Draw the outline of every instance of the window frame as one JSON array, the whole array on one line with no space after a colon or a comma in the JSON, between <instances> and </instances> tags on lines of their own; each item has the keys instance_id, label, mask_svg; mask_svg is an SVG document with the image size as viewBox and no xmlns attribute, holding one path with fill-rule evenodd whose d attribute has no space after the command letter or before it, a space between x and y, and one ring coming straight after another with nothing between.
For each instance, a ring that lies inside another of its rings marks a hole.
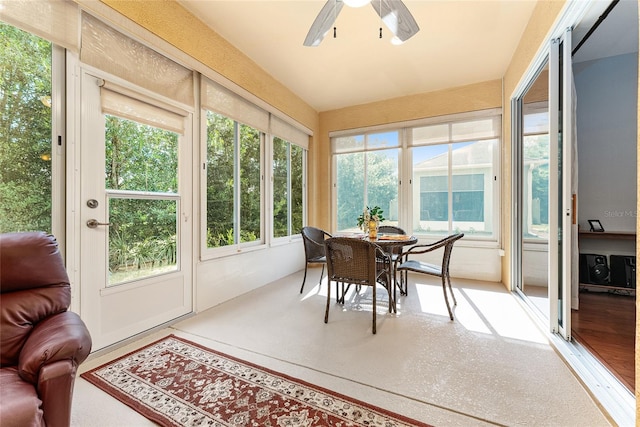
<instances>
[{"instance_id":1,"label":"window frame","mask_svg":"<svg viewBox=\"0 0 640 427\"><path fill-rule=\"evenodd\" d=\"M396 168L397 174L396 193L398 201L397 225L402 227L402 211L400 208L403 202L402 189L402 171L403 157L405 142L405 133L402 128L392 127L373 127L366 129L361 129L357 132L350 132L330 134L331 145L332 189L332 202L331 206L332 228L339 231L337 208L338 204L338 156L343 155L351 155L360 153L364 156L363 196L363 204L362 208L371 204L368 199L368 154L397 150L397 156ZM397 133L398 144L394 145L379 145L369 142L371 136L380 135L385 133ZM345 137L362 137L362 143L353 147L342 149L336 149L336 140ZM390 214L383 206L383 213L387 221ZM356 224L357 214L354 217L354 226L349 228L355 228Z\"/></svg>"},{"instance_id":2,"label":"window frame","mask_svg":"<svg viewBox=\"0 0 640 427\"><path fill-rule=\"evenodd\" d=\"M306 226L307 210L307 167L308 149L275 134L268 135L269 146L267 149L270 155L269 160L270 168L268 168L270 187L270 191L268 196L270 201L269 217L270 231L270 243L273 245L283 244L301 239L301 231L292 229L292 181L291 177L292 157L292 147L298 147L302 152L302 184L302 226ZM287 149L288 156L287 163L287 199L288 209L287 218L288 234L284 236L275 237L275 211L274 207L275 201L275 175L273 170L275 155L275 139L277 138L288 144Z\"/></svg>"},{"instance_id":3,"label":"window frame","mask_svg":"<svg viewBox=\"0 0 640 427\"><path fill-rule=\"evenodd\" d=\"M464 237L466 241L476 241L475 246L499 247L502 235L501 228L502 219L500 214L501 198L501 165L500 160L504 144L502 136L502 108L497 108L489 109L414 120L386 125L381 125L342 131L334 131L329 133L331 144L331 174L332 198L331 215L333 229L337 229L337 155L345 152L336 153L334 146L335 139L340 137L353 136L390 131L398 131L400 140L398 170L399 183L398 200L399 207L398 218L398 225L409 232L414 220L413 179L412 146L413 129L431 125L446 124L455 124L487 118L492 118L498 122L494 127L495 133L491 138L484 138L470 139L470 141L477 141L489 139L496 140L496 146L492 158L492 199L491 203L492 211L485 220L492 222L492 232L491 236L469 235ZM425 233L411 233L420 238L431 239L441 236L441 234ZM446 141L446 144L455 144L461 142L469 142L464 140Z\"/></svg>"},{"instance_id":4,"label":"window frame","mask_svg":"<svg viewBox=\"0 0 640 427\"><path fill-rule=\"evenodd\" d=\"M267 227L265 223L266 214L265 210L265 173L269 173L265 165L265 158L267 135L264 131L253 126L245 124L220 112L202 107L201 112L201 137L201 156L202 160L201 177L201 205L200 209L201 217L200 233L201 237L201 260L213 259L264 248L269 243L265 233ZM234 232L235 240L234 244L217 247L208 247L207 240L207 163L208 155L207 122L206 118L208 111L234 121L234 127L238 128L242 125L249 126L259 132L260 138L260 240L248 242L240 242L239 216L241 215L239 206L240 200L236 196L241 193L239 176L240 172L240 132L234 132L234 150L237 154L234 158L234 211Z\"/></svg>"}]
</instances>

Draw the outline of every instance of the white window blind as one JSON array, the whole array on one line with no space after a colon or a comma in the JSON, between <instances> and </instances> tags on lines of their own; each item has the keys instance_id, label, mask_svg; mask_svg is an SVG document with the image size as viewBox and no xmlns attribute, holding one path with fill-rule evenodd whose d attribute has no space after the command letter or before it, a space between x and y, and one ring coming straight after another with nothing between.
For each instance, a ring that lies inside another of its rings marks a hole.
<instances>
[{"instance_id":1,"label":"white window blind","mask_svg":"<svg viewBox=\"0 0 640 427\"><path fill-rule=\"evenodd\" d=\"M194 105L194 89L193 72L152 49L115 30L89 14L82 13L82 46L80 52L81 61L144 88L190 107Z\"/></svg>"},{"instance_id":2,"label":"white window blind","mask_svg":"<svg viewBox=\"0 0 640 427\"><path fill-rule=\"evenodd\" d=\"M268 132L269 128L269 114L264 110L260 108L219 84L203 76L201 86L201 98L202 108L221 114L234 120L253 127L264 132Z\"/></svg>"},{"instance_id":3,"label":"white window blind","mask_svg":"<svg viewBox=\"0 0 640 427\"><path fill-rule=\"evenodd\" d=\"M413 146L471 141L496 138L500 135L501 129L501 118L497 114L490 117L478 118L474 118L446 123L441 123L425 126L413 128L412 131L413 136L409 144Z\"/></svg>"},{"instance_id":4,"label":"white window blind","mask_svg":"<svg viewBox=\"0 0 640 427\"><path fill-rule=\"evenodd\" d=\"M0 2L0 20L50 41L74 52L78 52L78 8L75 3L65 0L13 0Z\"/></svg>"},{"instance_id":5,"label":"white window blind","mask_svg":"<svg viewBox=\"0 0 640 427\"><path fill-rule=\"evenodd\" d=\"M163 108L157 104L153 105L142 100L129 96L126 89L122 91L118 91L118 86L108 84L101 87L101 104L103 113L112 115L142 123L174 132L180 134L184 134L184 127L186 112L180 115L180 111L172 107Z\"/></svg>"},{"instance_id":6,"label":"white window blind","mask_svg":"<svg viewBox=\"0 0 640 427\"><path fill-rule=\"evenodd\" d=\"M306 133L294 127L294 126L275 116L271 115L270 120L271 129L270 132L274 135L307 150L309 145L309 135Z\"/></svg>"}]
</instances>

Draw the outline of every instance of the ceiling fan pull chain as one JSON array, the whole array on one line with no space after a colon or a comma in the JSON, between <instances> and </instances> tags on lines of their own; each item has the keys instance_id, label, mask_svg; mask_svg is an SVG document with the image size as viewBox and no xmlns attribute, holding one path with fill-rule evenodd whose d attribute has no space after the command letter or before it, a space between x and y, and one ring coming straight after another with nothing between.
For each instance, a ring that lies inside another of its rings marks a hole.
<instances>
[{"instance_id":1,"label":"ceiling fan pull chain","mask_svg":"<svg viewBox=\"0 0 640 427\"><path fill-rule=\"evenodd\" d=\"M379 32L379 37L381 40L383 36L382 35L382 27L380 27Z\"/></svg>"},{"instance_id":2,"label":"ceiling fan pull chain","mask_svg":"<svg viewBox=\"0 0 640 427\"><path fill-rule=\"evenodd\" d=\"M336 38L337 34L336 28L334 25L333 32L333 37Z\"/></svg>"}]
</instances>

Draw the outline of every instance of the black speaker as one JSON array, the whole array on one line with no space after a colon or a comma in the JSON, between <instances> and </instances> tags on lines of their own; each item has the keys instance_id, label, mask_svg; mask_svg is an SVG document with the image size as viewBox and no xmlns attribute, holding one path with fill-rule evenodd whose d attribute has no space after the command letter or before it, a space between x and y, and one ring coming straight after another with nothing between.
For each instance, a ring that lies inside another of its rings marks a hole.
<instances>
[{"instance_id":1,"label":"black speaker","mask_svg":"<svg viewBox=\"0 0 640 427\"><path fill-rule=\"evenodd\" d=\"M592 254L580 254L580 266L579 275L581 283L591 284L608 285L609 283L609 269L606 255Z\"/></svg>"},{"instance_id":2,"label":"black speaker","mask_svg":"<svg viewBox=\"0 0 640 427\"><path fill-rule=\"evenodd\" d=\"M614 286L636 289L636 256L610 255L610 267L611 285Z\"/></svg>"}]
</instances>

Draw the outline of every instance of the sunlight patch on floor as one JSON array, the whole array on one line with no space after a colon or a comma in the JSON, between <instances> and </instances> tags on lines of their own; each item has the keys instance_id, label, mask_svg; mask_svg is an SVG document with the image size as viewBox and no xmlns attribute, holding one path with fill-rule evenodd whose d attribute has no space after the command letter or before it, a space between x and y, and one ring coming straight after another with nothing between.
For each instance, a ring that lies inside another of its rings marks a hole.
<instances>
[{"instance_id":1,"label":"sunlight patch on floor","mask_svg":"<svg viewBox=\"0 0 640 427\"><path fill-rule=\"evenodd\" d=\"M449 315L446 306L441 286L422 283L415 283L416 291L420 306L421 311L425 313L448 317Z\"/></svg>"},{"instance_id":2,"label":"sunlight patch on floor","mask_svg":"<svg viewBox=\"0 0 640 427\"><path fill-rule=\"evenodd\" d=\"M480 289L454 288L454 292L458 304L455 308L450 300L456 321L470 331L536 343L547 343L546 337L530 320L527 315L509 293L502 293ZM448 317L448 313L441 285L421 283L416 283L416 290L420 304L421 311L425 313Z\"/></svg>"}]
</instances>

